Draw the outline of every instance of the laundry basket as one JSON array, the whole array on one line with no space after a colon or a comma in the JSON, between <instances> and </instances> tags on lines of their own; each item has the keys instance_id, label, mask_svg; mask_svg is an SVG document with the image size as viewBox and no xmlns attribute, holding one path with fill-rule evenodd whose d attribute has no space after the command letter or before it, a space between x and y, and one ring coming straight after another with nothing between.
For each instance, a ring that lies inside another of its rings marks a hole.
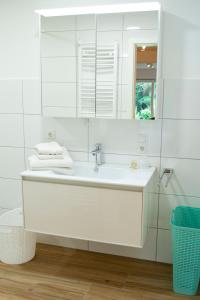
<instances>
[{"instance_id":1,"label":"laundry basket","mask_svg":"<svg viewBox=\"0 0 200 300\"><path fill-rule=\"evenodd\" d=\"M189 207L185 206L177 206L172 212L171 224L172 230L173 259L173 288L176 293L188 295L195 295L198 289L200 276L200 208Z\"/></svg>"},{"instance_id":2,"label":"laundry basket","mask_svg":"<svg viewBox=\"0 0 200 300\"><path fill-rule=\"evenodd\" d=\"M0 216L0 261L9 264L21 264L31 260L35 256L36 242L36 233L29 232L24 229L23 224L23 216L21 207L5 213Z\"/></svg>"}]
</instances>

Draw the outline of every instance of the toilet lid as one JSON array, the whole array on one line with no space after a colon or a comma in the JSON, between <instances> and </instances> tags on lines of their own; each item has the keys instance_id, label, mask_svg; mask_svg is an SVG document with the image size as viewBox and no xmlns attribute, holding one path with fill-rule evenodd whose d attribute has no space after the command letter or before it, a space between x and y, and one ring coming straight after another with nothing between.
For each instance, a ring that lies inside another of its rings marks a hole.
<instances>
[{"instance_id":1,"label":"toilet lid","mask_svg":"<svg viewBox=\"0 0 200 300\"><path fill-rule=\"evenodd\" d=\"M15 226L20 227L24 226L23 221L23 215L22 208L17 208L15 209L14 209L1 215L0 218L0 226Z\"/></svg>"}]
</instances>

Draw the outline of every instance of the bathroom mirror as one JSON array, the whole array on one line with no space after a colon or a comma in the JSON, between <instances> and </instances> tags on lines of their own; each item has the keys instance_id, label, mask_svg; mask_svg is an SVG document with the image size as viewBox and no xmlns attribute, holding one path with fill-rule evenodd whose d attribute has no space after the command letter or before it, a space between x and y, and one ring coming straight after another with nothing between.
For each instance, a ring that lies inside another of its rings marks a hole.
<instances>
[{"instance_id":1,"label":"bathroom mirror","mask_svg":"<svg viewBox=\"0 0 200 300\"><path fill-rule=\"evenodd\" d=\"M147 8L135 11L126 10L126 5L121 6L123 11L111 9L115 13L103 10L107 13L101 13L101 9L93 13L87 13L87 7L83 14L79 14L81 9L73 11L72 15L52 16L41 15L40 25L41 57L42 99L43 115L54 117L89 118L116 119L145 120L155 120L158 114L159 98L160 48L159 38L160 34L160 13L159 6L154 7L149 4L149 11Z\"/></svg>"},{"instance_id":2,"label":"bathroom mirror","mask_svg":"<svg viewBox=\"0 0 200 300\"><path fill-rule=\"evenodd\" d=\"M95 118L95 95L96 49L96 19L95 15L81 15L77 16L41 17L40 35L41 53L41 67L42 89L42 101L43 115L52 117L91 118Z\"/></svg>"}]
</instances>

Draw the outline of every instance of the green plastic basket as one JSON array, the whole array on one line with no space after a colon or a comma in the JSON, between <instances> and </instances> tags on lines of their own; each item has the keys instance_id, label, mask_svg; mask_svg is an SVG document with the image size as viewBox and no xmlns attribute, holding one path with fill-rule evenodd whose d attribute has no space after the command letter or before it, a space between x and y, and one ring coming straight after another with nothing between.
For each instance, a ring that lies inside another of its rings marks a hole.
<instances>
[{"instance_id":1,"label":"green plastic basket","mask_svg":"<svg viewBox=\"0 0 200 300\"><path fill-rule=\"evenodd\" d=\"M173 290L177 293L187 295L195 295L198 290L200 275L200 208L196 208L184 206L177 206L172 212L171 224L172 230L173 259Z\"/></svg>"}]
</instances>

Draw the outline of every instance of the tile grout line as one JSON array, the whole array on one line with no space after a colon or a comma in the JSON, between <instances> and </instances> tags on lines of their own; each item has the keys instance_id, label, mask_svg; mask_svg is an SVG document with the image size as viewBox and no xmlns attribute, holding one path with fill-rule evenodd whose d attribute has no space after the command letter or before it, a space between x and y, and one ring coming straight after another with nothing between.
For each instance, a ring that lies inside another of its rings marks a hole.
<instances>
[{"instance_id":1,"label":"tile grout line","mask_svg":"<svg viewBox=\"0 0 200 300\"><path fill-rule=\"evenodd\" d=\"M21 181L21 179L20 178L8 177L4 177L0 176L0 179L3 180L14 180Z\"/></svg>"},{"instance_id":2,"label":"tile grout line","mask_svg":"<svg viewBox=\"0 0 200 300\"><path fill-rule=\"evenodd\" d=\"M1 113L0 111L0 115L39 115L41 114L33 113L22 113L24 112L18 113L7 112Z\"/></svg>"},{"instance_id":3,"label":"tile grout line","mask_svg":"<svg viewBox=\"0 0 200 300\"><path fill-rule=\"evenodd\" d=\"M41 31L41 34L52 33L67 32L71 32L78 31L76 32L83 31L93 31L96 29L92 28L90 29L74 29L58 30L51 30ZM97 32L123 32L121 31L127 32L127 30L123 28L121 29L111 29L97 30ZM155 27L149 28L149 27L147 28L143 27L145 28L137 29L137 31L150 30L150 31L152 30L156 30L159 28Z\"/></svg>"},{"instance_id":4,"label":"tile grout line","mask_svg":"<svg viewBox=\"0 0 200 300\"><path fill-rule=\"evenodd\" d=\"M15 209L12 207L13 208L7 207L5 207L0 205L0 210L3 209L1 210L6 210Z\"/></svg>"},{"instance_id":5,"label":"tile grout line","mask_svg":"<svg viewBox=\"0 0 200 300\"><path fill-rule=\"evenodd\" d=\"M164 102L164 80L162 80L162 92L161 96L162 102L161 121L160 142L160 151L159 168L159 175L158 190L158 194L160 194L161 184L160 180L161 168L162 155L163 131L163 120ZM156 241L156 250L155 261L157 261L158 255L158 243L159 223L159 219L160 201L160 195L158 195L157 210L157 220L156 224L157 228Z\"/></svg>"},{"instance_id":6,"label":"tile grout line","mask_svg":"<svg viewBox=\"0 0 200 300\"><path fill-rule=\"evenodd\" d=\"M76 58L75 62L76 74L76 83L73 85L75 85L76 95L75 99L76 101L76 116L78 119L78 113L79 97L79 70L78 61L79 57L78 57L79 52L79 48L78 37L77 31L75 33L75 50ZM75 16L75 28L77 29L77 16Z\"/></svg>"},{"instance_id":7,"label":"tile grout line","mask_svg":"<svg viewBox=\"0 0 200 300\"><path fill-rule=\"evenodd\" d=\"M156 120L163 120L180 121L200 121L200 118L178 118L166 117L162 117L164 118L159 118ZM33 113L17 112L0 112L0 115L32 115L41 115L41 113ZM43 84L47 84L76 84L76 82L47 82ZM117 84L120 86L126 86L129 84ZM49 105L46 107L58 107L56 106L49 106ZM59 106L62 107L70 107L68 106ZM87 119L86 117L85 119Z\"/></svg>"},{"instance_id":8,"label":"tile grout line","mask_svg":"<svg viewBox=\"0 0 200 300\"><path fill-rule=\"evenodd\" d=\"M164 193L160 192L159 195L169 196L182 197L189 197L197 199L200 199L200 196L193 196L195 195L191 196L193 195L183 194L178 194Z\"/></svg>"},{"instance_id":9,"label":"tile grout line","mask_svg":"<svg viewBox=\"0 0 200 300\"><path fill-rule=\"evenodd\" d=\"M14 146L12 145L13 146L9 145L4 146L6 145L1 145L0 148L9 148L14 149L12 148L17 149L22 149L25 147L23 146ZM22 127L23 127L23 126L22 125ZM23 132L23 129L22 130ZM24 141L23 140L23 142L24 142Z\"/></svg>"},{"instance_id":10,"label":"tile grout line","mask_svg":"<svg viewBox=\"0 0 200 300\"><path fill-rule=\"evenodd\" d=\"M24 152L24 166L26 169L26 160L25 158L26 154L25 150L26 152L25 148L26 150L25 145L25 121L24 106L24 92L23 94L24 86L24 82L22 79L21 89L22 87L22 95L21 93L22 99L22 103L23 119L23 136L24 148L23 146Z\"/></svg>"},{"instance_id":11,"label":"tile grout line","mask_svg":"<svg viewBox=\"0 0 200 300\"><path fill-rule=\"evenodd\" d=\"M125 157L128 156L141 158L142 157L146 155L143 155L135 153L125 153L109 152L105 152L104 151L105 155L109 155ZM162 159L169 159L182 160L199 161L200 161L200 156L199 158L189 157L168 156L162 155ZM0 148L8 148L23 149L24 147L24 146L5 145L4 145L0 145ZM88 153L89 151L88 142L87 140L87 150L85 151L72 149L68 149L69 151L79 153ZM160 155L148 155L149 158L159 158L160 160ZM33 147L25 146L25 150L26 149L33 149ZM127 163L119 163L123 165ZM24 114L25 117L28 114ZM40 116L40 114L37 114L37 116ZM36 115L35 113L34 117ZM86 139L88 140L88 138ZM88 132L88 129L87 130Z\"/></svg>"},{"instance_id":12,"label":"tile grout line","mask_svg":"<svg viewBox=\"0 0 200 300\"><path fill-rule=\"evenodd\" d=\"M180 118L166 117L161 118L164 120L179 121L200 121L200 118Z\"/></svg>"}]
</instances>

